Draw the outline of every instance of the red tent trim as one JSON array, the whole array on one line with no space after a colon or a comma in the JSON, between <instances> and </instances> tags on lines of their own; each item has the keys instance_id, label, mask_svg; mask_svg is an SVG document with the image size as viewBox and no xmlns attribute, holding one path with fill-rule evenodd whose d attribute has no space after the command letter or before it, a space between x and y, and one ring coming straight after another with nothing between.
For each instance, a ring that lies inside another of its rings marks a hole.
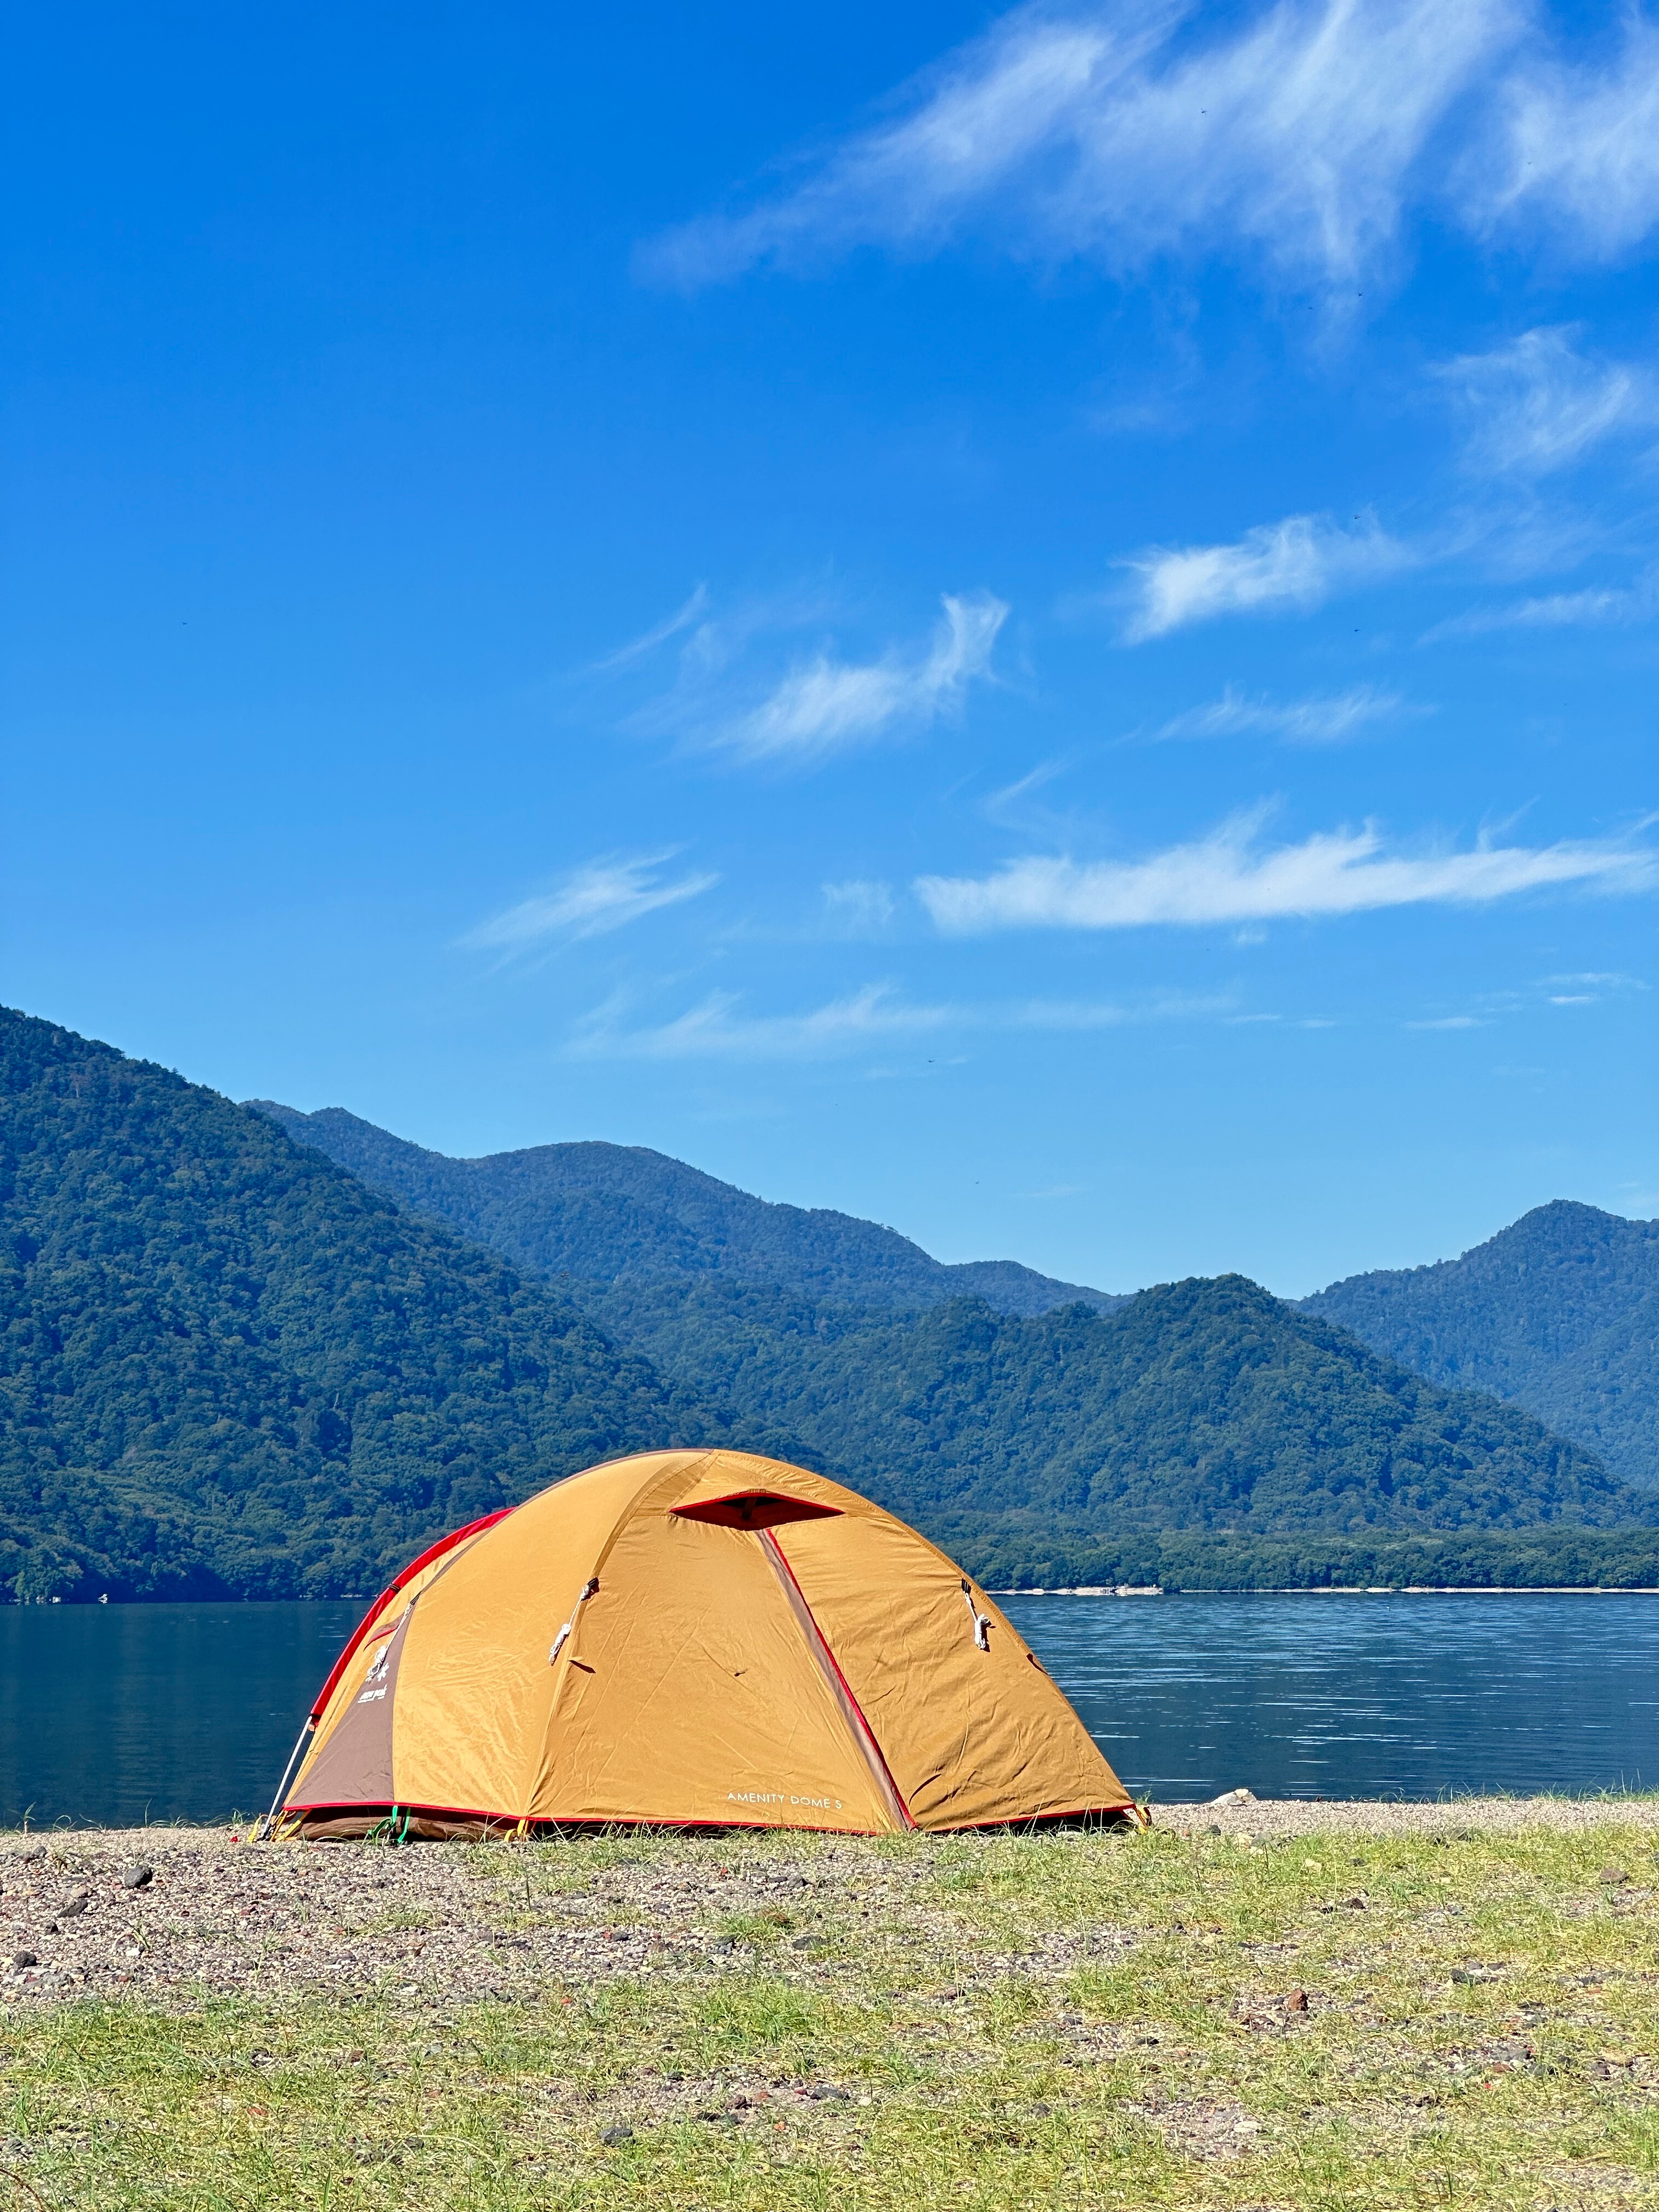
<instances>
[{"instance_id":1,"label":"red tent trim","mask_svg":"<svg viewBox=\"0 0 1659 2212\"><path fill-rule=\"evenodd\" d=\"M311 1709L309 1718L313 1725L320 1718L345 1668L363 1642L372 1624L392 1598L430 1565L460 1544L488 1529L518 1509L511 1507L499 1510L441 1538L404 1569L374 1602L337 1659Z\"/></svg>"}]
</instances>

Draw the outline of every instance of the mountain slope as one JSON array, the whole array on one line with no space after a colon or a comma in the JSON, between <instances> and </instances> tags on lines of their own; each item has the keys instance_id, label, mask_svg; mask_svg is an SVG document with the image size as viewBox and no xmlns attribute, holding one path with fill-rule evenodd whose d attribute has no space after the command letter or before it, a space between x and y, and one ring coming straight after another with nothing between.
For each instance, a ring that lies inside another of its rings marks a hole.
<instances>
[{"instance_id":1,"label":"mountain slope","mask_svg":"<svg viewBox=\"0 0 1659 2212\"><path fill-rule=\"evenodd\" d=\"M721 1419L682 1400L554 1291L447 1231L402 1211L271 1122L163 1070L36 1019L0 1011L0 1587L21 1577L21 1595L325 1594L369 1589L430 1537L609 1454L726 1434Z\"/></svg>"},{"instance_id":2,"label":"mountain slope","mask_svg":"<svg viewBox=\"0 0 1659 2212\"><path fill-rule=\"evenodd\" d=\"M981 1295L1002 1312L1036 1314L1078 1300L1107 1311L1120 1302L1108 1294L1048 1279L1012 1261L941 1264L896 1231L836 1212L766 1202L654 1151L595 1142L555 1144L467 1161L427 1151L335 1107L305 1115L274 1102L246 1103L404 1206L441 1219L529 1269L595 1282L720 1275L775 1284L809 1297L854 1304L918 1308L963 1295Z\"/></svg>"},{"instance_id":3,"label":"mountain slope","mask_svg":"<svg viewBox=\"0 0 1659 2212\"><path fill-rule=\"evenodd\" d=\"M957 1301L905 1320L816 1306L753 1285L617 1286L591 1306L609 1332L645 1351L662 1373L778 1430L812 1438L822 1463L934 1529L968 1516L1031 1516L1069 1530L1199 1529L1340 1534L1618 1524L1644 1509L1582 1448L1550 1434L1528 1413L1480 1394L1437 1388L1237 1275L1166 1285L1141 1293L1104 1317L1077 1306L1030 1318L1000 1316L981 1301Z\"/></svg>"},{"instance_id":4,"label":"mountain slope","mask_svg":"<svg viewBox=\"0 0 1659 2212\"><path fill-rule=\"evenodd\" d=\"M1576 1202L1556 1201L1538 1208L1457 1260L1410 1270L1379 1271L1347 1279L1303 1302L1304 1310L1346 1327L1370 1346L1437 1382L1486 1389L1525 1407L1558 1431L1595 1451L1609 1468L1640 1487L1659 1488L1659 1222L1628 1220Z\"/></svg>"}]
</instances>

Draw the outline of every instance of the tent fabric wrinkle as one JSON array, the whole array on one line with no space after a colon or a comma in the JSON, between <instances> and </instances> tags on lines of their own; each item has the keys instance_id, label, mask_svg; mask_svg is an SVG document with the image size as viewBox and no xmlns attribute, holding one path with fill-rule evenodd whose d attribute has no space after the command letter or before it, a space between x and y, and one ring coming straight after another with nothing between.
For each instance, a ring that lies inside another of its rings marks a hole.
<instances>
[{"instance_id":1,"label":"tent fabric wrinkle","mask_svg":"<svg viewBox=\"0 0 1659 2212\"><path fill-rule=\"evenodd\" d=\"M398 1807L416 1836L503 1832L520 1825L596 1822L781 1827L881 1834L1133 1812L1131 1799L1059 1690L1002 1614L927 1540L854 1490L780 1460L721 1449L641 1454L593 1468L430 1547L375 1601L331 1672L283 1812L302 1833L362 1835ZM965 1638L957 1606L966 1599L974 1626Z\"/></svg>"}]
</instances>

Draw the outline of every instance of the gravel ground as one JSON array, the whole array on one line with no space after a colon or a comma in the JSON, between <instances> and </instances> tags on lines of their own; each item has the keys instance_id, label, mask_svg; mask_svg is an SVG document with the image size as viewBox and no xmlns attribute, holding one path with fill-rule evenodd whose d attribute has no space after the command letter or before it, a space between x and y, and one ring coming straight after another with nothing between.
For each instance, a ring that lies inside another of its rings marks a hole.
<instances>
[{"instance_id":1,"label":"gravel ground","mask_svg":"<svg viewBox=\"0 0 1659 2212\"><path fill-rule=\"evenodd\" d=\"M757 1947L774 1950L793 1973L809 1979L848 1971L815 1920L869 1920L871 1941L902 1923L908 1936L925 1936L930 1909L914 1854L854 1838L781 1839L738 1833L654 1838L635 1856L624 1836L598 1872L587 1856L564 1888L520 1878L508 1845L245 1844L228 1830L149 1827L0 1840L0 2004L129 1996L179 2009L213 1995L379 1992L421 2009L489 1997L510 2000L648 1974L708 1974L752 1962ZM1212 1805L1158 1808L1158 1824L1186 1837L1219 1833L1243 1844L1307 1835L1486 1834L1541 1826L1574 1832L1613 1820L1659 1828L1659 1800L1473 1799L1434 1804L1264 1801L1244 1796ZM1106 1920L1034 1942L1018 1959L1022 1971L1059 1975L1129 1942ZM988 1982L1008 1971L1012 1960L986 1954L973 1972ZM817 1889L833 1893L834 1913L814 1909ZM777 1925L805 1931L782 1946Z\"/></svg>"},{"instance_id":2,"label":"gravel ground","mask_svg":"<svg viewBox=\"0 0 1659 2212\"><path fill-rule=\"evenodd\" d=\"M1156 1806L1155 1822L1188 1837L1216 1827L1224 1833L1246 1833L1266 1841L1303 1835L1343 1834L1375 1838L1431 1834L1502 1834L1534 1826L1570 1832L1582 1832L1614 1821L1650 1828L1659 1827L1659 1796L1527 1797L1492 1796L1429 1802L1256 1799L1246 1790L1206 1805Z\"/></svg>"}]
</instances>

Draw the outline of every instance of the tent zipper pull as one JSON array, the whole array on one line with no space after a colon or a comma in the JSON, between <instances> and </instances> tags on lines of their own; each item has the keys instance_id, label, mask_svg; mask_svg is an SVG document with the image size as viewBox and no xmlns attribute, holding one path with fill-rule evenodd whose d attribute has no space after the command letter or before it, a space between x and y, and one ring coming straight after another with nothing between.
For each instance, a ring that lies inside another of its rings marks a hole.
<instances>
[{"instance_id":1,"label":"tent zipper pull","mask_svg":"<svg viewBox=\"0 0 1659 2212\"><path fill-rule=\"evenodd\" d=\"M586 1584L577 1598L571 1617L559 1629L549 1652L549 1666L556 1664L565 1644L573 1632L576 1614L584 1602L598 1592L599 1586L599 1578L593 1577Z\"/></svg>"}]
</instances>

